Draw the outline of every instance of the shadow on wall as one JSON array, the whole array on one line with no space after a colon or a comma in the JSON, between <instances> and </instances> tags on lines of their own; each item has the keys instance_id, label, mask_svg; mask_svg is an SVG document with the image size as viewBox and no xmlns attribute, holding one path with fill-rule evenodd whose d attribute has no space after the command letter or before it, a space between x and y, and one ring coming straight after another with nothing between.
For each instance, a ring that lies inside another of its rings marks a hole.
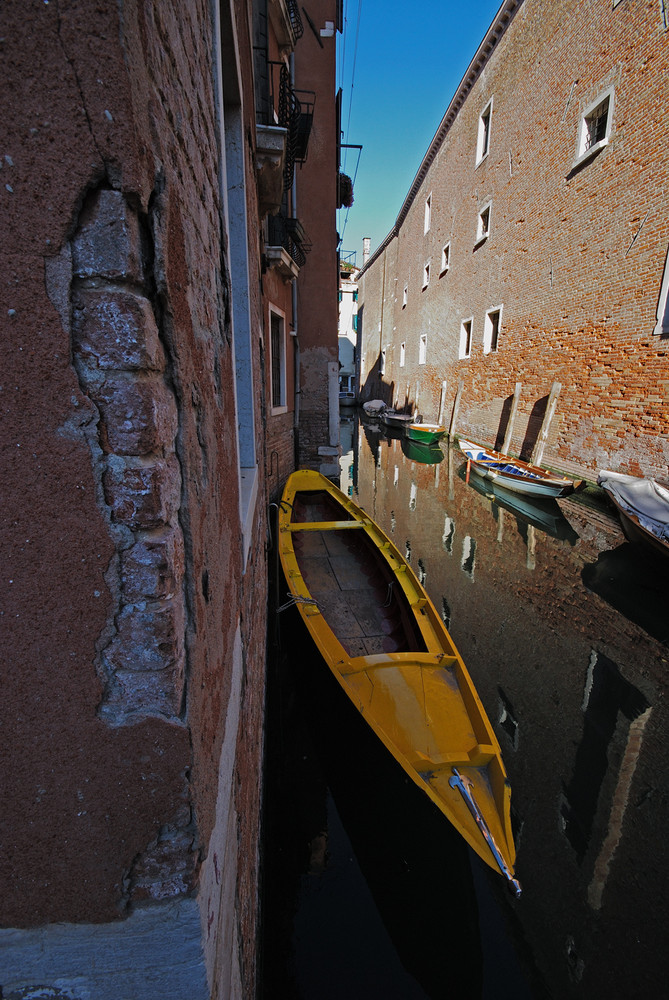
<instances>
[{"instance_id":1,"label":"shadow on wall","mask_svg":"<svg viewBox=\"0 0 669 1000\"><path fill-rule=\"evenodd\" d=\"M525 434L519 456L523 461L529 461L533 450L540 433L549 402L550 395L546 395L535 402L530 413ZM496 438L493 446L495 450L501 450L505 438L511 415L514 396L511 394L504 400Z\"/></svg>"},{"instance_id":2,"label":"shadow on wall","mask_svg":"<svg viewBox=\"0 0 669 1000\"><path fill-rule=\"evenodd\" d=\"M360 402L364 403L373 400L382 400L388 407L392 407L399 411L413 413L416 407L413 399L405 393L403 401L396 399L396 387L394 381L386 381L382 373L382 358L380 354L360 388Z\"/></svg>"}]
</instances>

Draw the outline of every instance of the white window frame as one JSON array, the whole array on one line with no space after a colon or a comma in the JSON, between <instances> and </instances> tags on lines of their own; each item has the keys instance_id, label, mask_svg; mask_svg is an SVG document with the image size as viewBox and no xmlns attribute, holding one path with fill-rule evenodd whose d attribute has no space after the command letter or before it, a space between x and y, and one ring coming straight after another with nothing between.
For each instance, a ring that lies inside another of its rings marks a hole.
<instances>
[{"instance_id":1,"label":"white window frame","mask_svg":"<svg viewBox=\"0 0 669 1000\"><path fill-rule=\"evenodd\" d=\"M488 200L479 211L477 223L477 234L475 246L477 247L481 245L487 240L491 230L492 204L492 200ZM484 218L487 214L487 220Z\"/></svg>"},{"instance_id":2,"label":"white window frame","mask_svg":"<svg viewBox=\"0 0 669 1000\"><path fill-rule=\"evenodd\" d=\"M401 369L405 366L406 348L406 343L403 341L400 345L400 354L399 365Z\"/></svg>"},{"instance_id":3,"label":"white window frame","mask_svg":"<svg viewBox=\"0 0 669 1000\"><path fill-rule=\"evenodd\" d=\"M431 261L428 260L424 265L423 270L423 281L422 288L423 290L428 287L430 279L430 269Z\"/></svg>"},{"instance_id":4,"label":"white window frame","mask_svg":"<svg viewBox=\"0 0 669 1000\"><path fill-rule=\"evenodd\" d=\"M445 274L450 268L451 242L449 241L442 247L441 256L441 264L440 275Z\"/></svg>"},{"instance_id":5,"label":"white window frame","mask_svg":"<svg viewBox=\"0 0 669 1000\"><path fill-rule=\"evenodd\" d=\"M490 146L490 138L493 104L493 98L491 97L479 116L478 125L476 156L476 167L488 156Z\"/></svg>"},{"instance_id":6,"label":"white window frame","mask_svg":"<svg viewBox=\"0 0 669 1000\"><path fill-rule=\"evenodd\" d=\"M499 305L486 311L484 326L483 348L484 354L494 353L497 352L499 344L499 335L501 328L503 306ZM493 335L494 329L492 317L497 314L497 338L493 346Z\"/></svg>"},{"instance_id":7,"label":"white window frame","mask_svg":"<svg viewBox=\"0 0 669 1000\"><path fill-rule=\"evenodd\" d=\"M665 336L669 335L669 247L665 261L656 314L656 324L653 330L653 335L658 336Z\"/></svg>"},{"instance_id":8,"label":"white window frame","mask_svg":"<svg viewBox=\"0 0 669 1000\"><path fill-rule=\"evenodd\" d=\"M426 198L425 204L424 225L424 234L428 233L431 227L432 194L432 191Z\"/></svg>"},{"instance_id":9,"label":"white window frame","mask_svg":"<svg viewBox=\"0 0 669 1000\"><path fill-rule=\"evenodd\" d=\"M270 304L268 312L269 353L270 391L270 413L274 415L287 412L287 389L286 368L287 364L286 321L285 313L275 306ZM275 342L274 333L275 320L280 323L278 367L279 365L279 391L280 399L278 404L275 400L274 389Z\"/></svg>"},{"instance_id":10,"label":"white window frame","mask_svg":"<svg viewBox=\"0 0 669 1000\"><path fill-rule=\"evenodd\" d=\"M421 334L419 341L419 357L418 361L419 365L423 365L426 363L427 343L427 334Z\"/></svg>"},{"instance_id":11,"label":"white window frame","mask_svg":"<svg viewBox=\"0 0 669 1000\"><path fill-rule=\"evenodd\" d=\"M407 306L408 296L408 284L404 286L402 304L402 308L405 308Z\"/></svg>"},{"instance_id":12,"label":"white window frame","mask_svg":"<svg viewBox=\"0 0 669 1000\"><path fill-rule=\"evenodd\" d=\"M459 355L459 360L470 358L471 354L473 327L473 317L469 317L461 321L460 332ZM469 323L469 330L465 329Z\"/></svg>"},{"instance_id":13,"label":"white window frame","mask_svg":"<svg viewBox=\"0 0 669 1000\"><path fill-rule=\"evenodd\" d=\"M576 156L574 166L577 166L585 162L609 144L612 130L615 98L615 88L611 86L600 93L596 99L588 104L580 116L577 140ZM606 101L608 101L605 129L603 137L595 142L590 143L590 124L595 111Z\"/></svg>"}]
</instances>

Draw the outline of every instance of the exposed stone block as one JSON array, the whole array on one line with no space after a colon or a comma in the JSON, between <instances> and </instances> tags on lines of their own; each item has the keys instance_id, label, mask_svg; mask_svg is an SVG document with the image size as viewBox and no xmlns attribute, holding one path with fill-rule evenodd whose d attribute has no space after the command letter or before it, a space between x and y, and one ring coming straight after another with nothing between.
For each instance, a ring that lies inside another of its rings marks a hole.
<instances>
[{"instance_id":1,"label":"exposed stone block","mask_svg":"<svg viewBox=\"0 0 669 1000\"><path fill-rule=\"evenodd\" d=\"M170 459L155 461L148 464L117 459L110 462L103 476L103 487L106 501L111 509L113 521L136 530L150 530L167 525L178 509L180 501L181 480L179 463L173 455Z\"/></svg>"},{"instance_id":2,"label":"exposed stone block","mask_svg":"<svg viewBox=\"0 0 669 1000\"><path fill-rule=\"evenodd\" d=\"M76 277L94 277L141 282L143 277L140 227L137 216L128 206L121 192L107 189L98 191L95 198L85 207L81 217L79 230L73 243L73 270Z\"/></svg>"},{"instance_id":3,"label":"exposed stone block","mask_svg":"<svg viewBox=\"0 0 669 1000\"><path fill-rule=\"evenodd\" d=\"M148 606L133 604L124 606L117 618L117 634L106 651L107 662L115 669L138 671L160 671L169 670L183 661L184 651L185 612L183 598L179 595L167 601Z\"/></svg>"},{"instance_id":4,"label":"exposed stone block","mask_svg":"<svg viewBox=\"0 0 669 1000\"><path fill-rule=\"evenodd\" d=\"M167 829L162 831L156 843L150 846L136 861L130 876L130 893L133 903L144 901L165 899L180 895L188 894L195 886L198 863L198 853L194 850L192 831Z\"/></svg>"},{"instance_id":5,"label":"exposed stone block","mask_svg":"<svg viewBox=\"0 0 669 1000\"><path fill-rule=\"evenodd\" d=\"M178 585L177 581L182 580L185 572L183 535L179 529L168 529L144 537L129 549L121 553L121 568L123 596L126 601L134 601L146 598L154 600L163 599L173 596Z\"/></svg>"},{"instance_id":6,"label":"exposed stone block","mask_svg":"<svg viewBox=\"0 0 669 1000\"><path fill-rule=\"evenodd\" d=\"M77 355L84 363L100 369L141 370L163 371L165 364L165 357L151 305L145 297L125 290L95 289L80 289L74 298L74 348Z\"/></svg>"},{"instance_id":7,"label":"exposed stone block","mask_svg":"<svg viewBox=\"0 0 669 1000\"><path fill-rule=\"evenodd\" d=\"M174 397L160 377L149 377L144 379L106 379L100 387L91 387L91 397L100 409L103 420L102 437L103 450L121 455L138 456L164 452L171 449L177 430L177 413Z\"/></svg>"},{"instance_id":8,"label":"exposed stone block","mask_svg":"<svg viewBox=\"0 0 669 1000\"><path fill-rule=\"evenodd\" d=\"M183 694L184 672L183 660L162 671L147 671L119 670L115 673L112 684L104 703L103 715L119 722L136 713L163 715L169 717L179 716Z\"/></svg>"}]
</instances>

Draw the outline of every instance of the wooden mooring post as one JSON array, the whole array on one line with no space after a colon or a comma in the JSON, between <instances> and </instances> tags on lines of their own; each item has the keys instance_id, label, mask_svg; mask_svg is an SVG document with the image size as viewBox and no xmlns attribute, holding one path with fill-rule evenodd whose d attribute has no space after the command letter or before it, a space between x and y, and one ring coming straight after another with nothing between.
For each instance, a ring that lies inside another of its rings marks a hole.
<instances>
[{"instance_id":1,"label":"wooden mooring post","mask_svg":"<svg viewBox=\"0 0 669 1000\"><path fill-rule=\"evenodd\" d=\"M454 403L450 426L449 429L449 438L453 438L457 424L457 420L461 396L464 388L464 381L460 379L458 386Z\"/></svg>"},{"instance_id":2,"label":"wooden mooring post","mask_svg":"<svg viewBox=\"0 0 669 1000\"><path fill-rule=\"evenodd\" d=\"M551 423L556 409L558 399L561 389L561 383L554 382L552 386L542 424L538 437L531 454L531 464L540 465L542 460L545 447L547 441Z\"/></svg>"},{"instance_id":3,"label":"wooden mooring post","mask_svg":"<svg viewBox=\"0 0 669 1000\"><path fill-rule=\"evenodd\" d=\"M514 426L519 404L522 387L522 383L516 382L515 386L508 423L506 428L505 435L501 450L503 454L508 454L511 443Z\"/></svg>"}]
</instances>

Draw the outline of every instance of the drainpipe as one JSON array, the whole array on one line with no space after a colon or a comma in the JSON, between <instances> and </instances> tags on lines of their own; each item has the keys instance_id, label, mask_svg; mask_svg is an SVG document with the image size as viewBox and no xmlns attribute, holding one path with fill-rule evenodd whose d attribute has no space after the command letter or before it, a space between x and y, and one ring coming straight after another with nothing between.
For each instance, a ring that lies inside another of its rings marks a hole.
<instances>
[{"instance_id":1,"label":"drainpipe","mask_svg":"<svg viewBox=\"0 0 669 1000\"><path fill-rule=\"evenodd\" d=\"M294 467L299 469L299 432L301 387L300 376L300 355L298 331L297 280L295 277L291 283L291 296L294 348L294 418L293 422L294 432ZM291 193L294 217L298 219L297 202L296 170L293 174ZM291 86L294 86L295 79L294 74L294 53L291 52L289 59Z\"/></svg>"}]
</instances>

